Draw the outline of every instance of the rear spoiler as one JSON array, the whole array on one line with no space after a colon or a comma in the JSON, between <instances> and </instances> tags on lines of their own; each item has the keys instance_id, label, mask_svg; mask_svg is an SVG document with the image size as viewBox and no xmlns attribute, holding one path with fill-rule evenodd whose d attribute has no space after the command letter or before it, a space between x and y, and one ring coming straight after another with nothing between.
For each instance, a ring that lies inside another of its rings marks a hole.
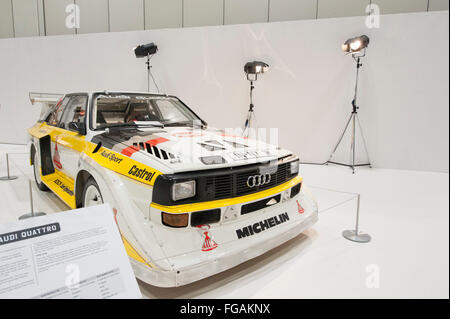
<instances>
[{"instance_id":1,"label":"rear spoiler","mask_svg":"<svg viewBox=\"0 0 450 319\"><path fill-rule=\"evenodd\" d=\"M45 117L49 110L52 108L63 98L64 94L48 93L42 93L30 92L29 94L29 98L32 105L36 103L40 103L41 105L41 112L39 118L41 121Z\"/></svg>"}]
</instances>

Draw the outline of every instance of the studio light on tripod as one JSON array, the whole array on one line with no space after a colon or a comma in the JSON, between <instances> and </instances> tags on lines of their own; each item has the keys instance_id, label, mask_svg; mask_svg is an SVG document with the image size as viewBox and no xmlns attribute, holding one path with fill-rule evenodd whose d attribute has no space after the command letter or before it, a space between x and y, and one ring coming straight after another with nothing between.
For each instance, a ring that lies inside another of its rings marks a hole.
<instances>
[{"instance_id":1,"label":"studio light on tripod","mask_svg":"<svg viewBox=\"0 0 450 319\"><path fill-rule=\"evenodd\" d=\"M267 63L259 61L252 61L254 62L249 62L244 65L244 71L248 80L250 81L250 106L243 130L243 136L248 137L251 126L254 121L256 121L254 113L253 95L253 91L255 87L253 82L258 79L258 75L267 72L269 68L269 66Z\"/></svg>"},{"instance_id":2,"label":"studio light on tripod","mask_svg":"<svg viewBox=\"0 0 450 319\"><path fill-rule=\"evenodd\" d=\"M143 44L145 45L140 45L134 48L134 51L136 58L142 58L147 57L154 54L158 51L158 47L152 42L153 43Z\"/></svg>"},{"instance_id":3,"label":"studio light on tripod","mask_svg":"<svg viewBox=\"0 0 450 319\"><path fill-rule=\"evenodd\" d=\"M245 64L244 68L244 72L245 72L249 81L256 81L257 79L258 74L264 73L268 71L269 67L269 65L263 62L259 61L252 61L254 62L249 62Z\"/></svg>"},{"instance_id":4,"label":"studio light on tripod","mask_svg":"<svg viewBox=\"0 0 450 319\"><path fill-rule=\"evenodd\" d=\"M354 95L352 102L352 110L344 130L341 135L331 155L326 163L330 163L350 167L354 173L356 167L367 166L371 166L367 147L358 115L359 106L357 105L357 101L359 77L360 68L362 67L361 58L365 57L367 48L370 41L369 36L364 35L348 39L342 46L342 50L346 53L352 56L352 57L356 63L356 75ZM331 160L342 141L345 134L350 127L351 129L351 159L349 164L345 163L335 162ZM368 160L367 163L356 164L356 128L358 124L362 140Z\"/></svg>"},{"instance_id":5,"label":"studio light on tripod","mask_svg":"<svg viewBox=\"0 0 450 319\"><path fill-rule=\"evenodd\" d=\"M349 39L342 45L342 50L346 53L351 54L355 54L368 47L370 40L368 36L364 35L361 36Z\"/></svg>"},{"instance_id":6,"label":"studio light on tripod","mask_svg":"<svg viewBox=\"0 0 450 319\"><path fill-rule=\"evenodd\" d=\"M158 87L151 71L152 66L150 64L150 60L154 54L158 51L158 47L153 42L147 44L139 45L133 49L136 58L147 58L146 62L145 62L147 70L147 77L148 83L147 88L149 93L150 91L150 78L152 79L155 86L159 94L159 87Z\"/></svg>"}]
</instances>

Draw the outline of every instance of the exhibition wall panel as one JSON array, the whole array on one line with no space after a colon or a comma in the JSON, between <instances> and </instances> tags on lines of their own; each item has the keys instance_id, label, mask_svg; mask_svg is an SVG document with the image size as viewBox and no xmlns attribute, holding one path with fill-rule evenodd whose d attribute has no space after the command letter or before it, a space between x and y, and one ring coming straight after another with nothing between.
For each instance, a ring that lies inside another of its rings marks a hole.
<instances>
[{"instance_id":1,"label":"exhibition wall panel","mask_svg":"<svg viewBox=\"0 0 450 319\"><path fill-rule=\"evenodd\" d=\"M373 10L384 14L442 10L449 10L449 0L295 0L127 0L31 0L27 1L19 0L0 0L0 18L0 38L17 37L23 35L22 31L14 34L12 17L15 5L24 10L20 10L14 14L14 24L17 29L35 32L36 18L30 7L37 4L39 31L40 36L50 35L139 30L150 29L217 25L309 19L357 16L364 16L368 14L368 4L374 4L379 7ZM71 13L71 9L65 10L68 4L76 4L79 8L80 25L73 30L73 26L65 27L65 20Z\"/></svg>"},{"instance_id":2,"label":"exhibition wall panel","mask_svg":"<svg viewBox=\"0 0 450 319\"><path fill-rule=\"evenodd\" d=\"M43 0L43 4L45 21L45 27L46 35L54 35L75 34L75 29L70 29L66 27L66 15L67 17L66 9L68 5L73 5L75 0Z\"/></svg>"},{"instance_id":3,"label":"exhibition wall panel","mask_svg":"<svg viewBox=\"0 0 450 319\"><path fill-rule=\"evenodd\" d=\"M385 14L414 12L418 12L427 11L428 3L429 0L394 0L396 1L388 0L372 0L372 4L373 3L377 4L380 8L381 14Z\"/></svg>"},{"instance_id":4,"label":"exhibition wall panel","mask_svg":"<svg viewBox=\"0 0 450 319\"><path fill-rule=\"evenodd\" d=\"M80 10L80 27L77 31L77 33L86 33L109 32L109 25L108 0L75 0L75 3L79 6Z\"/></svg>"},{"instance_id":5,"label":"exhibition wall panel","mask_svg":"<svg viewBox=\"0 0 450 319\"><path fill-rule=\"evenodd\" d=\"M15 37L20 37L39 36L39 23L38 4L37 0L22 1L18 0L12 0L14 28L15 32Z\"/></svg>"},{"instance_id":6,"label":"exhibition wall panel","mask_svg":"<svg viewBox=\"0 0 450 319\"><path fill-rule=\"evenodd\" d=\"M0 0L0 38L5 38L14 37L13 15L12 8L12 2L9 0Z\"/></svg>"},{"instance_id":7,"label":"exhibition wall panel","mask_svg":"<svg viewBox=\"0 0 450 319\"><path fill-rule=\"evenodd\" d=\"M306 19L315 19L317 14L317 0L305 0L301 1L295 0L269 0L269 21L284 21Z\"/></svg>"},{"instance_id":8,"label":"exhibition wall panel","mask_svg":"<svg viewBox=\"0 0 450 319\"><path fill-rule=\"evenodd\" d=\"M449 0L429 0L429 4L428 7L429 11L448 10L449 10Z\"/></svg>"},{"instance_id":9,"label":"exhibition wall panel","mask_svg":"<svg viewBox=\"0 0 450 319\"><path fill-rule=\"evenodd\" d=\"M145 5L145 29L171 28L176 27L182 27L182 20L183 0L145 0L144 7Z\"/></svg>"},{"instance_id":10,"label":"exhibition wall panel","mask_svg":"<svg viewBox=\"0 0 450 319\"><path fill-rule=\"evenodd\" d=\"M188 27L201 26L220 25L224 24L224 0L183 0L183 26Z\"/></svg>"},{"instance_id":11,"label":"exhibition wall panel","mask_svg":"<svg viewBox=\"0 0 450 319\"><path fill-rule=\"evenodd\" d=\"M327 159L350 113L354 84L355 62L341 51L341 43L349 37L367 33L372 39L362 70L360 92L360 115L374 166L379 167L442 171L448 171L448 41L441 40L448 38L448 12L432 12L381 16L380 28L367 29L364 17L357 17L195 28L173 29L34 38L0 39L0 142L26 143L26 129L34 123L40 110L29 104L28 91L59 92L106 89L117 90L146 90L147 82L144 60L135 58L132 49L135 45L154 41L161 48L152 60L154 74L162 91L179 96L212 126L222 128L242 126L248 109L249 84L244 75L243 64L255 59L267 62L271 67L268 73L262 75L257 82L254 96L258 126L268 128L278 128L280 144L298 153L305 162L323 162ZM346 148L342 156L349 155Z\"/></svg>"}]
</instances>

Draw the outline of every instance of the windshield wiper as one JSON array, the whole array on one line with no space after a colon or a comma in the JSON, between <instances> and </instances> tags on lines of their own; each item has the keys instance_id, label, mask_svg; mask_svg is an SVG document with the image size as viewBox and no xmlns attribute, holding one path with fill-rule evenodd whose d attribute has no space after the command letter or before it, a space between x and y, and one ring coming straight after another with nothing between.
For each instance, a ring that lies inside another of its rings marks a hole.
<instances>
[{"instance_id":1,"label":"windshield wiper","mask_svg":"<svg viewBox=\"0 0 450 319\"><path fill-rule=\"evenodd\" d=\"M147 121L142 122L136 121L137 122L123 123L119 123L108 125L102 126L98 128L101 129L111 128L126 127L133 128L144 127L164 127L164 124L161 123L156 121L154 122L145 122Z\"/></svg>"},{"instance_id":2,"label":"windshield wiper","mask_svg":"<svg viewBox=\"0 0 450 319\"><path fill-rule=\"evenodd\" d=\"M138 126L143 126L160 127L164 128L164 124L158 121L135 121L134 124L136 124Z\"/></svg>"},{"instance_id":3,"label":"windshield wiper","mask_svg":"<svg viewBox=\"0 0 450 319\"><path fill-rule=\"evenodd\" d=\"M164 126L194 126L193 121L180 121L176 122L172 122L164 123Z\"/></svg>"},{"instance_id":4,"label":"windshield wiper","mask_svg":"<svg viewBox=\"0 0 450 319\"><path fill-rule=\"evenodd\" d=\"M135 128L138 126L134 123L115 123L117 124L106 125L98 127L98 129L114 128L119 127L131 127Z\"/></svg>"}]
</instances>

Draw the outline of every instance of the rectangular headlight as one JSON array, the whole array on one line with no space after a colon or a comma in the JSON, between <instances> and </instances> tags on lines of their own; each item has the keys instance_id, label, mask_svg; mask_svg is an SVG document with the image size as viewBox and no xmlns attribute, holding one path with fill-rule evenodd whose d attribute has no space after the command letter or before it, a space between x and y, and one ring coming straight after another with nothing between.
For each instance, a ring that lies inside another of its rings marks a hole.
<instances>
[{"instance_id":1,"label":"rectangular headlight","mask_svg":"<svg viewBox=\"0 0 450 319\"><path fill-rule=\"evenodd\" d=\"M191 180L191 181L176 183L172 185L172 199L173 201L177 201L183 199L194 197L196 193L196 182L195 180Z\"/></svg>"},{"instance_id":2,"label":"rectangular headlight","mask_svg":"<svg viewBox=\"0 0 450 319\"><path fill-rule=\"evenodd\" d=\"M299 173L299 161L297 160L298 161L291 162L290 165L290 171L291 175L292 175L296 174L295 175Z\"/></svg>"}]
</instances>

